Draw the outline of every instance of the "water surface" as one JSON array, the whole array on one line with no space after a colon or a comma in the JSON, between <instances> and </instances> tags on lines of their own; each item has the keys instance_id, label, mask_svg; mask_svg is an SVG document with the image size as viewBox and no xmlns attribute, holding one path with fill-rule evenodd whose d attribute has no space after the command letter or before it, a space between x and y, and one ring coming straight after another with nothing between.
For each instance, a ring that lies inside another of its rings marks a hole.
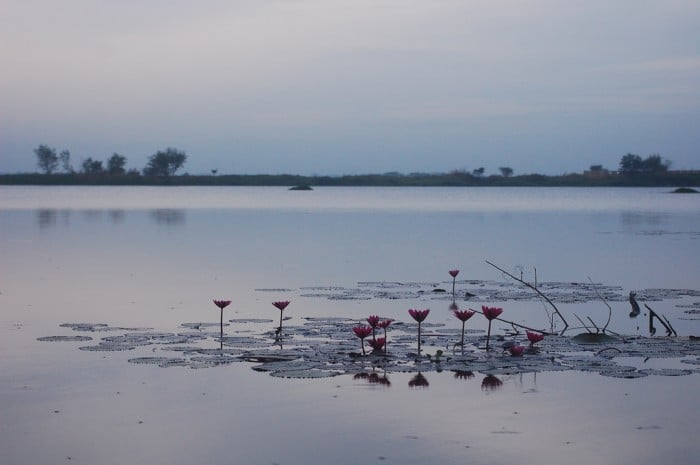
<instances>
[{"instance_id":1,"label":"water surface","mask_svg":"<svg viewBox=\"0 0 700 465\"><path fill-rule=\"evenodd\" d=\"M607 463L687 463L700 452L692 433L699 375L626 380L605 378L595 373L540 373L503 377L500 390L481 390L483 375L458 380L451 372L425 374L429 387L409 388L415 373L389 375L390 387L347 376L316 380L283 380L253 371L244 363L203 370L134 365L127 362L134 354L84 352L78 343L41 343L36 337L73 333L59 325L66 322L98 322L121 326L148 326L160 331L177 331L182 322L219 320L212 298L233 299L227 318L277 318L271 300L291 299L288 324L298 324L307 316L342 316L360 320L374 313L408 322L407 308L431 308L430 321L458 328L444 300L429 294L415 300L334 300L306 296L309 287L329 286L354 288L364 281L415 282L450 288L448 269L460 268L459 279L513 282L485 263L487 259L530 281L595 282L618 287L621 294L652 289L698 289L700 249L700 197L668 194L665 189L455 188L319 188L310 192L290 192L283 188L131 187L4 187L0 189L0 332L0 449L4 463L200 463L303 464L377 462L412 463L530 463L534 455L540 463L562 463L574 456ZM460 302L460 307L500 304L513 319L544 328L547 316L539 301ZM696 298L650 301L684 336L700 334L698 323L680 304L693 304ZM629 303L613 302L611 329L644 336L646 321L629 319ZM608 311L601 302L561 306L565 312L604 321ZM678 366L677 360L651 361L656 367ZM484 330L486 322L474 319L469 326ZM246 333L246 327L230 327L226 331Z\"/></svg>"}]
</instances>

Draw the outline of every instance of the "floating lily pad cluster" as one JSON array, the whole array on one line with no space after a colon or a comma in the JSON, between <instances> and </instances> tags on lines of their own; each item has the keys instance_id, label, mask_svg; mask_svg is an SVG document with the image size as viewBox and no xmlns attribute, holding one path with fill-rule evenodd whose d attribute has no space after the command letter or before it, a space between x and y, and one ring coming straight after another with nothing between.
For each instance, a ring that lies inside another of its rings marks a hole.
<instances>
[{"instance_id":1,"label":"floating lily pad cluster","mask_svg":"<svg viewBox=\"0 0 700 465\"><path fill-rule=\"evenodd\" d=\"M315 378L347 374L360 375L374 369L387 373L402 372L452 371L456 373L479 372L485 375L508 375L532 372L555 371L588 371L611 377L634 378L649 376L677 376L700 372L700 339L691 337L655 338L636 337L606 338L596 343L582 343L581 338L548 335L535 346L526 347L521 356L514 357L506 350L514 344L527 344L526 334L491 337L491 351L484 351L486 336L482 330L466 330L464 337L464 351L460 345L461 328L451 328L439 323L422 322L423 349L420 355L416 349L417 323L395 321L390 326L388 351L376 350L363 357L352 329L358 322L344 318L305 318L303 325L285 325L283 335L279 334L277 326L270 319L245 319L229 320L229 333L222 338L215 323L183 323L179 332L163 332L145 328L126 328L90 323L67 323L61 326L86 335L63 335L38 338L46 342L89 342L99 333L110 333L98 339L97 344L80 346L81 350L106 352L119 351L132 351L136 354L128 362L166 367L207 368L243 362L251 364L254 370L285 378ZM679 358L688 368L648 368L638 359Z\"/></svg>"},{"instance_id":2,"label":"floating lily pad cluster","mask_svg":"<svg viewBox=\"0 0 700 465\"><path fill-rule=\"evenodd\" d=\"M455 284L455 298L478 302L532 301L540 298L535 291L521 287L518 283L483 280L456 280L441 282L391 282L387 281L369 282L358 282L356 287L326 286L300 287L300 297L315 298L325 298L331 300L364 300L379 299L402 300L420 299L441 300L453 300L452 284ZM622 287L597 283L571 282L539 282L536 287L554 302L570 304L591 302L605 300L611 302L626 302L629 297ZM700 297L700 291L688 289L644 289L635 291L638 299L650 302L687 297ZM267 289L256 289L262 292L271 291Z\"/></svg>"}]
</instances>

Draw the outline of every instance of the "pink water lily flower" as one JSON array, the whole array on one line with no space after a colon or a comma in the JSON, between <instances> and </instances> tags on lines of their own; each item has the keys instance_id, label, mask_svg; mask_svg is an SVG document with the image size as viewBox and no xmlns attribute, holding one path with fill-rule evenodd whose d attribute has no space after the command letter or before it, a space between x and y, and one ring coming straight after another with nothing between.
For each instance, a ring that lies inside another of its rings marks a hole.
<instances>
[{"instance_id":1,"label":"pink water lily flower","mask_svg":"<svg viewBox=\"0 0 700 465\"><path fill-rule=\"evenodd\" d=\"M475 311L469 310L456 310L455 309L454 314L460 321L465 322L472 317L475 313Z\"/></svg>"},{"instance_id":2,"label":"pink water lily flower","mask_svg":"<svg viewBox=\"0 0 700 465\"><path fill-rule=\"evenodd\" d=\"M409 309L408 312L412 317L415 321L419 322L419 323L425 320L425 319L428 315L430 311L429 309L421 310L413 309Z\"/></svg>"},{"instance_id":3,"label":"pink water lily flower","mask_svg":"<svg viewBox=\"0 0 700 465\"><path fill-rule=\"evenodd\" d=\"M428 315L430 311L429 309L421 310L413 309L409 309L408 312L414 320L418 322L418 353L420 356L421 346L421 324L425 319Z\"/></svg>"},{"instance_id":4,"label":"pink water lily flower","mask_svg":"<svg viewBox=\"0 0 700 465\"><path fill-rule=\"evenodd\" d=\"M482 312L483 314L488 320L492 320L496 318L503 312L503 308L482 306Z\"/></svg>"},{"instance_id":5,"label":"pink water lily flower","mask_svg":"<svg viewBox=\"0 0 700 465\"><path fill-rule=\"evenodd\" d=\"M526 331L526 334L531 346L538 342L542 341L544 338L544 334L528 331Z\"/></svg>"},{"instance_id":6,"label":"pink water lily flower","mask_svg":"<svg viewBox=\"0 0 700 465\"><path fill-rule=\"evenodd\" d=\"M273 302L272 304L281 311L282 311L289 305L290 301L275 301L277 302Z\"/></svg>"},{"instance_id":7,"label":"pink water lily flower","mask_svg":"<svg viewBox=\"0 0 700 465\"><path fill-rule=\"evenodd\" d=\"M283 311L290 303L290 301L274 301L276 302L272 302L272 305L280 310L280 317L279 326L277 330L276 329L277 336L281 336L282 331Z\"/></svg>"},{"instance_id":8,"label":"pink water lily flower","mask_svg":"<svg viewBox=\"0 0 700 465\"><path fill-rule=\"evenodd\" d=\"M525 349L525 347L518 345L514 345L516 346L512 346L508 349L512 356L522 356L523 353Z\"/></svg>"},{"instance_id":9,"label":"pink water lily flower","mask_svg":"<svg viewBox=\"0 0 700 465\"><path fill-rule=\"evenodd\" d=\"M465 325L466 321L470 319L475 313L475 311L469 310L458 310L458 309L453 312L456 317L462 322L461 337L460 344L462 348L462 352L464 352L464 341Z\"/></svg>"},{"instance_id":10,"label":"pink water lily flower","mask_svg":"<svg viewBox=\"0 0 700 465\"><path fill-rule=\"evenodd\" d=\"M482 314L489 320L487 335L486 350L490 349L489 348L490 337L491 325L492 320L496 318L503 312L503 308L482 306Z\"/></svg>"},{"instance_id":11,"label":"pink water lily flower","mask_svg":"<svg viewBox=\"0 0 700 465\"><path fill-rule=\"evenodd\" d=\"M367 321L372 328L376 328L379 325L380 321L380 317L376 315L370 315L367 319Z\"/></svg>"},{"instance_id":12,"label":"pink water lily flower","mask_svg":"<svg viewBox=\"0 0 700 465\"><path fill-rule=\"evenodd\" d=\"M226 307L231 304L231 301L229 300L218 300L214 299L213 301L217 307L218 307L223 310Z\"/></svg>"},{"instance_id":13,"label":"pink water lily flower","mask_svg":"<svg viewBox=\"0 0 700 465\"><path fill-rule=\"evenodd\" d=\"M372 336L373 340L376 339L375 329L376 329L380 321L380 317L377 315L369 315L371 316L367 317L367 321L371 327L372 329Z\"/></svg>"},{"instance_id":14,"label":"pink water lily flower","mask_svg":"<svg viewBox=\"0 0 700 465\"><path fill-rule=\"evenodd\" d=\"M374 350L379 351L384 347L385 343L385 338L379 338L368 341L370 345Z\"/></svg>"},{"instance_id":15,"label":"pink water lily flower","mask_svg":"<svg viewBox=\"0 0 700 465\"><path fill-rule=\"evenodd\" d=\"M394 320L392 319L384 319L379 322L377 326L383 329L384 331L385 349L385 353L387 353L388 352L388 348L387 329L391 324Z\"/></svg>"},{"instance_id":16,"label":"pink water lily flower","mask_svg":"<svg viewBox=\"0 0 700 465\"><path fill-rule=\"evenodd\" d=\"M455 282L456 278L459 273L459 270L455 269L451 270L449 272L453 279L452 288L452 292L453 298L454 300L455 292Z\"/></svg>"},{"instance_id":17,"label":"pink water lily flower","mask_svg":"<svg viewBox=\"0 0 700 465\"><path fill-rule=\"evenodd\" d=\"M355 335L361 340L362 352L365 356L364 339L372 333L372 327L365 325L359 325L352 328Z\"/></svg>"},{"instance_id":18,"label":"pink water lily flower","mask_svg":"<svg viewBox=\"0 0 700 465\"><path fill-rule=\"evenodd\" d=\"M230 300L221 300L213 299L213 301L216 306L220 308L220 332L222 339L223 337L223 309L232 303L231 302Z\"/></svg>"}]
</instances>

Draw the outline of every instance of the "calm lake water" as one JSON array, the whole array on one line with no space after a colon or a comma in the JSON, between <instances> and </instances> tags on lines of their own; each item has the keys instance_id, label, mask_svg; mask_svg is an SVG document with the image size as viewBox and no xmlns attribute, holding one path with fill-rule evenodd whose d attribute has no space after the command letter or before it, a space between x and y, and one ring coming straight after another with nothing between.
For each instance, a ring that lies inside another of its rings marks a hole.
<instances>
[{"instance_id":1,"label":"calm lake water","mask_svg":"<svg viewBox=\"0 0 700 465\"><path fill-rule=\"evenodd\" d=\"M477 188L320 188L302 193L274 187L0 187L0 462L4 464L327 464L388 463L413 464L613 463L618 464L694 463L700 451L695 432L700 374L614 379L590 372L541 372L499 377L502 384L498 390L482 390L482 374L461 378L449 371L425 373L428 386L408 387L416 373L390 373L390 386L347 375L318 379L280 379L255 371L245 362L205 369L132 364L130 351L101 352L78 350L85 342L39 342L37 337L78 334L60 324L86 322L178 332L184 322L218 322L219 314L211 299L232 299L224 319L276 319L273 300L290 300L287 325L303 324L306 317L346 317L359 321L374 313L409 323L408 308L431 308L429 321L455 330L459 323L446 308L450 302L430 289L452 287L448 269L459 268L459 292L500 285L512 286L495 301L457 299L461 308L497 305L514 321L547 330L548 322L542 301L516 298L520 287L486 262L492 262L530 282L597 283L615 288L609 329L628 335L648 335L645 318L629 319L628 292L662 296L647 303L668 318L680 336L700 335L699 298L692 293L670 299L668 290L700 291L700 196L668 194L669 189ZM427 293L394 299L352 293L367 283L420 283ZM604 323L609 313L602 300L559 303L562 313ZM677 359L636 361L654 368L682 368ZM244 336L257 327L231 323L225 332ZM486 320L475 318L467 323L471 329L486 329ZM339 288L353 297L338 299ZM90 333L95 342L105 335ZM509 328L496 324L499 334Z\"/></svg>"}]
</instances>

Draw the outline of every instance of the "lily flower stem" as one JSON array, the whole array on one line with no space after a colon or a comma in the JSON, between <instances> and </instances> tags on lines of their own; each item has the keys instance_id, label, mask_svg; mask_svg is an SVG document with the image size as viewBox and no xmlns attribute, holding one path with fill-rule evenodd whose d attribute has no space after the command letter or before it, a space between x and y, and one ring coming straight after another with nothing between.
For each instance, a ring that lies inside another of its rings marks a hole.
<instances>
[{"instance_id":1,"label":"lily flower stem","mask_svg":"<svg viewBox=\"0 0 700 465\"><path fill-rule=\"evenodd\" d=\"M386 327L384 327L384 335L385 343L384 350L386 356L388 353L388 343Z\"/></svg>"},{"instance_id":2,"label":"lily flower stem","mask_svg":"<svg viewBox=\"0 0 700 465\"><path fill-rule=\"evenodd\" d=\"M364 344L364 339L361 338L360 341L361 341L361 345L363 356L367 355L366 354Z\"/></svg>"},{"instance_id":3,"label":"lily flower stem","mask_svg":"<svg viewBox=\"0 0 700 465\"><path fill-rule=\"evenodd\" d=\"M220 351L223 351L223 308L221 308L220 323Z\"/></svg>"},{"instance_id":4,"label":"lily flower stem","mask_svg":"<svg viewBox=\"0 0 700 465\"><path fill-rule=\"evenodd\" d=\"M453 277L452 291L453 301L455 297L455 283L456 277Z\"/></svg>"},{"instance_id":5,"label":"lily flower stem","mask_svg":"<svg viewBox=\"0 0 700 465\"><path fill-rule=\"evenodd\" d=\"M489 350L490 332L491 328L491 320L489 320L488 327L487 335L486 350Z\"/></svg>"},{"instance_id":6,"label":"lily flower stem","mask_svg":"<svg viewBox=\"0 0 700 465\"><path fill-rule=\"evenodd\" d=\"M462 324L461 337L462 355L464 352L464 341L465 325L466 321L463 321Z\"/></svg>"},{"instance_id":7,"label":"lily flower stem","mask_svg":"<svg viewBox=\"0 0 700 465\"><path fill-rule=\"evenodd\" d=\"M281 336L282 328L283 314L282 310L280 310L280 321L279 328L280 338Z\"/></svg>"},{"instance_id":8,"label":"lily flower stem","mask_svg":"<svg viewBox=\"0 0 700 465\"><path fill-rule=\"evenodd\" d=\"M421 350L421 322L418 322L418 354L420 354Z\"/></svg>"}]
</instances>

